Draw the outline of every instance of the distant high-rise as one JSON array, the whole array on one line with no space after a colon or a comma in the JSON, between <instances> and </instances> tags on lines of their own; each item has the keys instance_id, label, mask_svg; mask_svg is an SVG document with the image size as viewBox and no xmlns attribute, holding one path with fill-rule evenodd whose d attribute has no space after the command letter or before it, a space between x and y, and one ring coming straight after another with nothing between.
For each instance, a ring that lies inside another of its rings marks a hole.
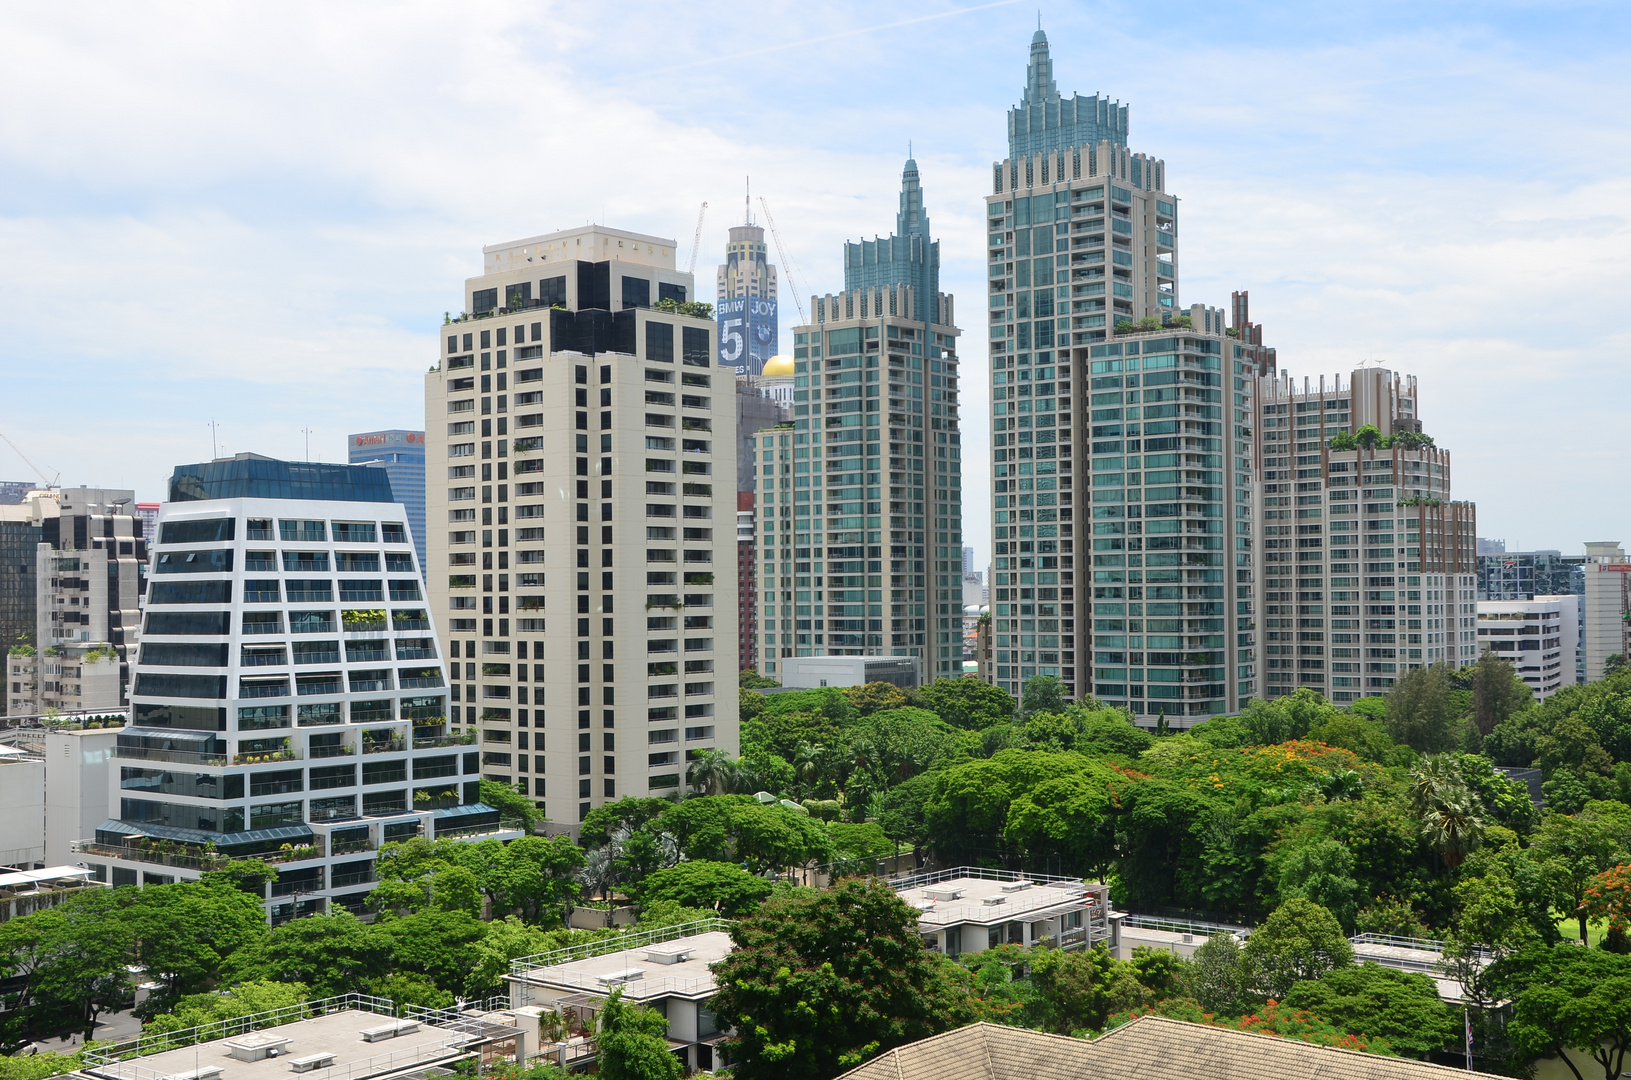
<instances>
[{"instance_id":1,"label":"distant high-rise","mask_svg":"<svg viewBox=\"0 0 1631 1080\"><path fill-rule=\"evenodd\" d=\"M426 479L425 432L420 430L391 429L350 435L346 439L349 464L372 465L383 468L389 476L394 496L404 506L417 550L422 571L425 564L425 501Z\"/></svg>"},{"instance_id":2,"label":"distant high-rise","mask_svg":"<svg viewBox=\"0 0 1631 1080\"><path fill-rule=\"evenodd\" d=\"M752 222L750 204L742 224L730 227L725 262L717 268L716 289L717 295L716 312L719 328L719 364L734 368L738 375L760 375L766 361L777 355L779 344L779 324L777 300L777 269L768 259L764 229Z\"/></svg>"},{"instance_id":3,"label":"distant high-rise","mask_svg":"<svg viewBox=\"0 0 1631 1080\"><path fill-rule=\"evenodd\" d=\"M919 172L916 160L908 159L904 166L895 233L890 236L844 244L844 288L846 292L863 289L891 288L902 284L913 288L914 310L905 314L916 320L937 321L933 305L939 295L939 244L931 238L929 221L924 204Z\"/></svg>"},{"instance_id":4,"label":"distant high-rise","mask_svg":"<svg viewBox=\"0 0 1631 1080\"><path fill-rule=\"evenodd\" d=\"M1032 38L1025 91L1020 104L1008 112L1009 157L1016 160L1037 154L1065 151L1106 142L1124 147L1128 140L1128 107L1097 95L1063 98L1054 81L1047 37L1039 27Z\"/></svg>"},{"instance_id":5,"label":"distant high-rise","mask_svg":"<svg viewBox=\"0 0 1631 1080\"><path fill-rule=\"evenodd\" d=\"M906 162L897 236L845 247L845 292L814 297L809 323L794 329L794 377L810 384L795 391L792 427L758 432L759 515L762 575L760 667L775 676L781 658L830 654L920 657L925 680L961 673L961 480L957 339L952 296L938 292L938 246L929 236L915 162ZM809 603L813 569L826 599Z\"/></svg>"}]
</instances>

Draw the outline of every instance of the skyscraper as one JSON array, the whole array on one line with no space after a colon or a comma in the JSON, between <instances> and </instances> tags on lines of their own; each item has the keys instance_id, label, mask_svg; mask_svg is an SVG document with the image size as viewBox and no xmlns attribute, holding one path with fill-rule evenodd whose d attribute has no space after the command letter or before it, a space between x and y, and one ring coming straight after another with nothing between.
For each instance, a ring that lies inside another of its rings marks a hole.
<instances>
[{"instance_id":1,"label":"skyscraper","mask_svg":"<svg viewBox=\"0 0 1631 1080\"><path fill-rule=\"evenodd\" d=\"M1096 693L1142 714L1188 717L1232 710L1255 689L1253 674L1235 655L1242 633L1251 629L1250 510L1253 497L1249 372L1228 358L1226 315L1209 306L1177 307L1177 199L1165 191L1165 163L1127 149L1127 109L1092 98L1061 99L1054 84L1046 36L1039 30L1032 40L1024 99L1009 116L1010 158L994 165L988 197L994 501L992 608L995 681L1017 695L1031 676L1058 676L1072 694ZM1235 407L1226 416L1222 381L1227 373L1237 385Z\"/></svg>"},{"instance_id":2,"label":"skyscraper","mask_svg":"<svg viewBox=\"0 0 1631 1080\"><path fill-rule=\"evenodd\" d=\"M1450 454L1423 435L1416 380L1378 368L1363 368L1344 378L1297 381L1279 376L1259 378L1256 392L1262 502L1256 539L1261 593L1261 697L1276 698L1305 685L1338 703L1387 694L1398 678L1412 668L1439 663L1457 668L1477 662L1477 583L1475 506L1451 498ZM1361 443L1354 434L1369 426L1378 436Z\"/></svg>"},{"instance_id":3,"label":"skyscraper","mask_svg":"<svg viewBox=\"0 0 1631 1080\"><path fill-rule=\"evenodd\" d=\"M422 570L425 558L425 432L415 430L392 429L348 435L346 440L349 464L373 465L384 469L389 477L393 493L405 508Z\"/></svg>"},{"instance_id":4,"label":"skyscraper","mask_svg":"<svg viewBox=\"0 0 1631 1080\"><path fill-rule=\"evenodd\" d=\"M760 555L761 670L775 676L781 657L835 654L921 657L926 680L961 672L961 452L957 402L959 369L952 297L938 292L938 246L929 236L916 163L906 162L896 236L845 246L845 292L815 297L810 323L794 330L795 391L793 428L758 432Z\"/></svg>"},{"instance_id":5,"label":"skyscraper","mask_svg":"<svg viewBox=\"0 0 1631 1080\"><path fill-rule=\"evenodd\" d=\"M593 225L485 247L483 274L465 281L465 314L442 328L442 362L426 376L427 455L437 473L427 493L432 608L446 620L447 653L463 662L451 690L452 708L482 732L482 776L521 788L557 822L577 822L594 807L628 795L676 794L693 753L709 748L738 752L737 697L732 671L737 644L735 376L717 367L714 323L657 300L686 301L693 279L675 267L674 241Z\"/></svg>"},{"instance_id":6,"label":"skyscraper","mask_svg":"<svg viewBox=\"0 0 1631 1080\"><path fill-rule=\"evenodd\" d=\"M917 164L914 159L908 159L903 170L895 233L887 237L846 243L844 249L844 288L846 292L906 285L913 288L913 310L902 314L919 321L939 321L934 305L939 293L939 243L932 239Z\"/></svg>"},{"instance_id":7,"label":"skyscraper","mask_svg":"<svg viewBox=\"0 0 1631 1080\"><path fill-rule=\"evenodd\" d=\"M1128 107L1094 95L1088 98L1078 94L1066 100L1060 93L1054 78L1047 37L1039 26L1031 41L1026 86L1021 103L1008 113L1009 159L1019 160L1041 154L1064 152L1071 153L1084 146L1095 146L1102 142L1124 147L1128 140Z\"/></svg>"},{"instance_id":8,"label":"skyscraper","mask_svg":"<svg viewBox=\"0 0 1631 1080\"><path fill-rule=\"evenodd\" d=\"M732 368L738 375L760 376L766 362L779 352L779 322L777 298L777 269L769 262L764 229L753 222L748 202L742 224L729 228L725 262L718 267L716 283L716 314L719 330L720 365Z\"/></svg>"},{"instance_id":9,"label":"skyscraper","mask_svg":"<svg viewBox=\"0 0 1631 1080\"><path fill-rule=\"evenodd\" d=\"M255 856L279 863L280 877L265 897L273 922L338 906L359 911L375 879L372 853L384 842L414 837L518 836L479 800L477 753L471 733L448 729L446 678L403 510L381 469L286 461L245 455L176 468L161 515L142 641L132 692L132 724L118 734L112 798L119 812L80 847L92 869L111 869L111 884L151 884L195 877L218 857Z\"/></svg>"}]
</instances>

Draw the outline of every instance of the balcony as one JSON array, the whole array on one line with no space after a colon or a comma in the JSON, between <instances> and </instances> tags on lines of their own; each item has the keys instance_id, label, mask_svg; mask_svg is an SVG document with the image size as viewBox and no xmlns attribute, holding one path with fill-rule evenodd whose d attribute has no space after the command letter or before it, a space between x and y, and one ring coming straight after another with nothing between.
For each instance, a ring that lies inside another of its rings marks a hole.
<instances>
[{"instance_id":1,"label":"balcony","mask_svg":"<svg viewBox=\"0 0 1631 1080\"><path fill-rule=\"evenodd\" d=\"M436 825L435 832L435 839L456 838L470 838L489 835L499 837L509 834L526 835L525 823L519 818L504 818L499 821L462 825Z\"/></svg>"},{"instance_id":2,"label":"balcony","mask_svg":"<svg viewBox=\"0 0 1631 1080\"><path fill-rule=\"evenodd\" d=\"M331 840L330 851L332 856L338 856L357 853L374 851L378 849L369 839L359 839L357 840Z\"/></svg>"},{"instance_id":3,"label":"balcony","mask_svg":"<svg viewBox=\"0 0 1631 1080\"><path fill-rule=\"evenodd\" d=\"M407 744L405 739L399 736L388 740L374 740L364 739L362 749L364 754L370 754L394 752L401 752L407 750Z\"/></svg>"},{"instance_id":4,"label":"balcony","mask_svg":"<svg viewBox=\"0 0 1631 1080\"><path fill-rule=\"evenodd\" d=\"M115 747L115 756L119 758L210 766L223 766L229 762L226 753L212 753L172 750L163 750L124 746Z\"/></svg>"},{"instance_id":5,"label":"balcony","mask_svg":"<svg viewBox=\"0 0 1631 1080\"><path fill-rule=\"evenodd\" d=\"M475 731L428 736L416 736L413 740L413 749L427 749L451 746L474 745L476 741Z\"/></svg>"},{"instance_id":6,"label":"balcony","mask_svg":"<svg viewBox=\"0 0 1631 1080\"><path fill-rule=\"evenodd\" d=\"M314 759L347 756L354 756L357 748L344 744L337 745L314 745L310 747L308 753L310 758Z\"/></svg>"},{"instance_id":7,"label":"balcony","mask_svg":"<svg viewBox=\"0 0 1631 1080\"><path fill-rule=\"evenodd\" d=\"M240 765L265 764L284 761L299 760L301 755L291 747L275 751L264 751L240 753L232 757L232 765Z\"/></svg>"},{"instance_id":8,"label":"balcony","mask_svg":"<svg viewBox=\"0 0 1631 1080\"><path fill-rule=\"evenodd\" d=\"M332 888L341 888L371 883L377 880L375 873L370 870L340 874L336 873L331 876L330 883Z\"/></svg>"}]
</instances>

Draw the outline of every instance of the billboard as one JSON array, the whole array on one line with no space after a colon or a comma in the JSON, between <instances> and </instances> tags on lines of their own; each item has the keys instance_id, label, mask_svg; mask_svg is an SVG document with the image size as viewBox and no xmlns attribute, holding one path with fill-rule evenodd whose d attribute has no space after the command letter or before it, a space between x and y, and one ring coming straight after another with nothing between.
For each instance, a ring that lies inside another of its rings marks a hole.
<instances>
[{"instance_id":1,"label":"billboard","mask_svg":"<svg viewBox=\"0 0 1631 1080\"><path fill-rule=\"evenodd\" d=\"M766 361L778 353L779 328L777 300L759 297L735 297L719 301L716 306L719 347L718 365L732 368L736 374L760 375Z\"/></svg>"}]
</instances>

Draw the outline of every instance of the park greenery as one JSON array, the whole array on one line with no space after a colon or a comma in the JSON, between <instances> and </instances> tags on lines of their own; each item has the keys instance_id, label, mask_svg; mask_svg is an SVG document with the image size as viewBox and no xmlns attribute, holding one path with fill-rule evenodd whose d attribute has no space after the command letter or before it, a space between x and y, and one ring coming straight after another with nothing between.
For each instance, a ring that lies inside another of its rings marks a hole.
<instances>
[{"instance_id":1,"label":"park greenery","mask_svg":"<svg viewBox=\"0 0 1631 1080\"><path fill-rule=\"evenodd\" d=\"M1138 728L1121 709L1067 699L1058 680L1033 679L1020 700L974 679L789 692L744 673L740 757L704 750L691 756L680 796L623 799L590 811L574 839L531 834L508 843L411 840L383 848L367 909L326 913L267 928L258 895L277 869L237 859L193 882L84 892L58 906L0 924L0 1051L94 1029L98 1015L130 1007L136 981L154 985L136 1012L150 1026L188 1026L216 1009L361 991L406 1004L445 1006L498 994L512 959L621 933L612 908L632 907L643 930L717 916L731 920L737 949L722 965L714 1013L737 1032L728 1050L738 1076L831 1077L892 1046L978 1019L1068 1034L1097 1033L1145 1012L1391 1055L1456 1061L1463 1025L1427 976L1355 963L1349 937L1363 932L1436 940L1469 1001L1480 1068L1520 1073L1542 1056L1614 1073L1631 1047L1631 669L1535 703L1505 662L1490 654L1469 669L1421 668L1402 675L1389 695L1337 706L1309 689L1183 730ZM1254 928L1249 935L1213 934L1188 961L1160 951L1131 957L1003 946L950 959L928 949L882 874L924 865L972 865L1104 880L1118 909L1189 915ZM663 1076L662 1017L622 1002L602 1015L601 1072L628 1077ZM72 1056L25 1066L0 1058L0 1080L26 1080L74 1067ZM483 798L538 826L536 811L516 793L484 783ZM1502 767L1539 770L1546 810ZM603 909L604 928L569 930L573 908Z\"/></svg>"}]
</instances>

